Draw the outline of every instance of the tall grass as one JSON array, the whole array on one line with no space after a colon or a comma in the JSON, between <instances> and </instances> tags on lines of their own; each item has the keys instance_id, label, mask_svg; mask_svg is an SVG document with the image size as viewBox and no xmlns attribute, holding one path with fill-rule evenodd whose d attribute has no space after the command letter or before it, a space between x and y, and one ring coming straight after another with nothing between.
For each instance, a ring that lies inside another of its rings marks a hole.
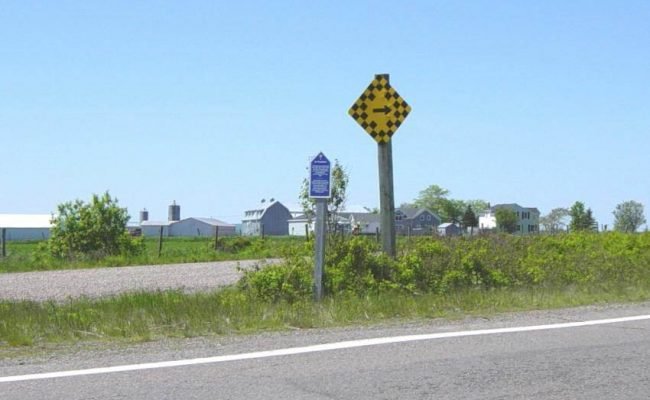
<instances>
[{"instance_id":1,"label":"tall grass","mask_svg":"<svg viewBox=\"0 0 650 400\"><path fill-rule=\"evenodd\" d=\"M217 292L202 294L184 294L176 291L129 294L101 300L78 300L63 304L51 302L0 302L0 355L3 348L84 341L112 341L135 342L148 341L168 337L188 337L238 334L265 331L370 324L390 320L405 320L439 318L457 318L469 314L485 316L500 312L544 309L612 302L641 301L650 299L650 286L647 282L636 286L597 286L558 289L544 288L477 290L468 289L446 294L427 294L414 296L402 291L387 291L363 295L345 294L326 298L322 303L316 304L308 300L293 302L267 302L254 299L239 290L232 288Z\"/></svg>"},{"instance_id":2,"label":"tall grass","mask_svg":"<svg viewBox=\"0 0 650 400\"><path fill-rule=\"evenodd\" d=\"M7 242L7 258L0 258L0 272L21 272L66 269L158 264L234 260L270 258L282 257L289 249L309 252L304 238L292 237L267 237L263 239L258 237L221 237L216 251L213 238L164 238L161 253L158 257L158 238L144 238L144 250L141 255L131 256L111 256L98 259L89 258L73 259L59 259L50 255L47 249L46 242Z\"/></svg>"},{"instance_id":3,"label":"tall grass","mask_svg":"<svg viewBox=\"0 0 650 400\"><path fill-rule=\"evenodd\" d=\"M650 300L650 234L577 234L570 235L517 237L502 235L473 238L442 239L420 238L411 242L395 260L378 253L376 242L362 238L332 241L328 251L325 281L327 296L321 304L311 302L312 269L309 244L282 238L272 242L251 242L242 248L234 242L220 251L246 257L282 255L286 262L256 271L247 271L237 285L218 292L199 294L184 294L176 291L128 294L100 300L77 300L66 303L0 302L0 347L86 340L146 341L164 337L186 337L296 328L324 327L376 322L391 319L431 318L562 307L597 303ZM167 261L186 260L188 244L197 245L195 252L208 251L206 241L179 241L177 256L170 245Z\"/></svg>"}]
</instances>

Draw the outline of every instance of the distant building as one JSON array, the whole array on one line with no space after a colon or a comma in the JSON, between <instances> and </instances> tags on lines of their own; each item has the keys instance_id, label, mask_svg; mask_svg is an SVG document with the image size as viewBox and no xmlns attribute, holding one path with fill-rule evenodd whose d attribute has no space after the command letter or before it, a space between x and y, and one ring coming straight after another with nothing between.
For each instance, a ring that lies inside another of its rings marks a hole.
<instances>
[{"instance_id":1,"label":"distant building","mask_svg":"<svg viewBox=\"0 0 650 400\"><path fill-rule=\"evenodd\" d=\"M162 227L162 235L165 237L211 237L215 235L218 226L220 236L236 235L236 226L213 218L207 218L193 217L181 219L181 207L174 202L169 207L167 221L148 221L149 214L146 210L140 211L140 226L142 234L146 236L159 236Z\"/></svg>"},{"instance_id":2,"label":"distant building","mask_svg":"<svg viewBox=\"0 0 650 400\"><path fill-rule=\"evenodd\" d=\"M311 233L314 229L314 223L313 219L310 220L305 214L301 214L289 220L288 221L288 232L290 236L305 236L307 231Z\"/></svg>"},{"instance_id":3,"label":"distant building","mask_svg":"<svg viewBox=\"0 0 650 400\"><path fill-rule=\"evenodd\" d=\"M191 217L169 224L169 236L174 237L214 237L218 227L218 236L231 236L236 234L235 225L226 223L217 219L209 218L203 218Z\"/></svg>"},{"instance_id":4,"label":"distant building","mask_svg":"<svg viewBox=\"0 0 650 400\"><path fill-rule=\"evenodd\" d=\"M260 203L260 207L247 210L242 221L242 235L247 236L274 235L289 235L289 220L292 219L292 215L288 208L278 201L274 201Z\"/></svg>"},{"instance_id":5,"label":"distant building","mask_svg":"<svg viewBox=\"0 0 650 400\"><path fill-rule=\"evenodd\" d=\"M362 235L369 235L376 234L380 226L380 215L377 213L356 213L348 213L347 217L351 231Z\"/></svg>"},{"instance_id":6,"label":"distant building","mask_svg":"<svg viewBox=\"0 0 650 400\"><path fill-rule=\"evenodd\" d=\"M503 208L508 209L516 213L518 220L515 234L527 234L539 232L539 221L540 213L538 209L533 207L523 207L515 203L510 203L508 204L497 204L484 211L479 214L479 227L482 231L487 230L492 230L497 228L496 215L496 210Z\"/></svg>"},{"instance_id":7,"label":"distant building","mask_svg":"<svg viewBox=\"0 0 650 400\"><path fill-rule=\"evenodd\" d=\"M51 221L53 216L49 214L0 214L0 229L6 229L5 237L7 241L25 241L44 240L49 238L52 225Z\"/></svg>"},{"instance_id":8,"label":"distant building","mask_svg":"<svg viewBox=\"0 0 650 400\"><path fill-rule=\"evenodd\" d=\"M142 235L147 236L159 236L161 227L163 231L162 236L166 237L170 236L170 230L169 228L172 223L171 221L142 221L140 224Z\"/></svg>"},{"instance_id":9,"label":"distant building","mask_svg":"<svg viewBox=\"0 0 650 400\"><path fill-rule=\"evenodd\" d=\"M412 234L429 234L433 232L437 226L441 224L442 220L439 216L431 211L424 208L405 207L401 207L395 210L395 229L398 234L406 234L410 232Z\"/></svg>"},{"instance_id":10,"label":"distant building","mask_svg":"<svg viewBox=\"0 0 650 400\"><path fill-rule=\"evenodd\" d=\"M457 224L453 223L444 223L439 225L436 229L437 229L438 235L443 236L458 236L462 234L462 230L461 229Z\"/></svg>"}]
</instances>

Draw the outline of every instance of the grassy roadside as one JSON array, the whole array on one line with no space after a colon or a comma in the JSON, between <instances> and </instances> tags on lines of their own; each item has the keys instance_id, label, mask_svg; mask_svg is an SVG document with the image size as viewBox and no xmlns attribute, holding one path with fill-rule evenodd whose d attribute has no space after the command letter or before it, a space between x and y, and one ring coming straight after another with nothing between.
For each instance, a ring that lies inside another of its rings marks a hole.
<instances>
[{"instance_id":1,"label":"grassy roadside","mask_svg":"<svg viewBox=\"0 0 650 400\"><path fill-rule=\"evenodd\" d=\"M401 292L386 292L361 296L351 294L327 298L321 305L305 300L293 303L283 302L272 303L254 300L235 287L207 294L184 294L177 292L140 293L99 300L79 300L64 304L27 302L0 302L0 355L5 348L85 341L140 342L163 338L242 334L255 332L372 324L388 320L411 320L437 318L455 318L467 315L487 316L503 312L548 309L620 302L637 302L650 300L650 282L631 286L610 286L568 287L560 289L532 288L481 290L467 289L452 293L413 295Z\"/></svg>"},{"instance_id":2,"label":"grassy roadside","mask_svg":"<svg viewBox=\"0 0 650 400\"><path fill-rule=\"evenodd\" d=\"M650 299L650 234L579 233L522 237L507 235L444 239L421 238L414 240L393 260L377 251L377 242L363 237L330 241L326 260L325 291L328 295L321 304L311 302L313 267L308 245L291 243L287 240L274 251L281 251L283 263L256 270L247 270L237 285L217 292L190 295L177 292L139 293L97 300L78 300L63 304L27 302L0 302L0 350L24 346L85 341L109 341L126 342L155 340L160 338L224 335L299 328L315 328L376 323L388 320L406 320L491 314L501 312L559 308L602 303L646 301ZM236 254L260 250L251 244Z\"/></svg>"},{"instance_id":3,"label":"grassy roadside","mask_svg":"<svg viewBox=\"0 0 650 400\"><path fill-rule=\"evenodd\" d=\"M78 259L74 260L60 259L51 256L45 247L46 242L7 242L7 258L0 258L0 273L89 268L140 265L150 265L180 263L271 258L281 257L288 251L298 249L307 251L304 238L294 237L268 237L263 239L258 237L236 237L220 237L218 249L214 251L214 238L164 238L161 255L158 256L158 238L143 238L144 249L141 255L133 256L111 256L98 259Z\"/></svg>"}]
</instances>

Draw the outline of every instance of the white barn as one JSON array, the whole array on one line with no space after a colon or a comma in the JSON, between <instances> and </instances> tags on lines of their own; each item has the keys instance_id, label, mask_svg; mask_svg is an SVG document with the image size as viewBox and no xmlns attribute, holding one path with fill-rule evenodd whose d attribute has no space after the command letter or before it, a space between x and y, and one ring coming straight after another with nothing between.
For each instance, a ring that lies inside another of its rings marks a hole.
<instances>
[{"instance_id":1,"label":"white barn","mask_svg":"<svg viewBox=\"0 0 650 400\"><path fill-rule=\"evenodd\" d=\"M26 241L45 240L49 238L52 224L51 221L53 217L51 214L0 214L0 230L5 229L5 237L7 241Z\"/></svg>"}]
</instances>

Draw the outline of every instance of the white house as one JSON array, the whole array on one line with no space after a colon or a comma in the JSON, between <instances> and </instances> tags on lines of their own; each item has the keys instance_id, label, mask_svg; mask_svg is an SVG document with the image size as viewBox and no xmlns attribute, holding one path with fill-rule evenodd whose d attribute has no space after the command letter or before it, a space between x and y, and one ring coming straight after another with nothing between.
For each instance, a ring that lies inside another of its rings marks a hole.
<instances>
[{"instance_id":1,"label":"white house","mask_svg":"<svg viewBox=\"0 0 650 400\"><path fill-rule=\"evenodd\" d=\"M497 204L484 211L479 214L479 228L482 230L489 230L497 228L496 215L496 209L505 208L511 210L516 213L518 220L515 234L527 234L534 233L539 231L539 221L540 213L538 209L533 207L523 207L515 203L510 204Z\"/></svg>"},{"instance_id":2,"label":"white house","mask_svg":"<svg viewBox=\"0 0 650 400\"><path fill-rule=\"evenodd\" d=\"M51 214L0 214L0 230L5 229L5 239L8 241L17 241L44 240L49 238L52 225L51 221L53 217Z\"/></svg>"}]
</instances>

